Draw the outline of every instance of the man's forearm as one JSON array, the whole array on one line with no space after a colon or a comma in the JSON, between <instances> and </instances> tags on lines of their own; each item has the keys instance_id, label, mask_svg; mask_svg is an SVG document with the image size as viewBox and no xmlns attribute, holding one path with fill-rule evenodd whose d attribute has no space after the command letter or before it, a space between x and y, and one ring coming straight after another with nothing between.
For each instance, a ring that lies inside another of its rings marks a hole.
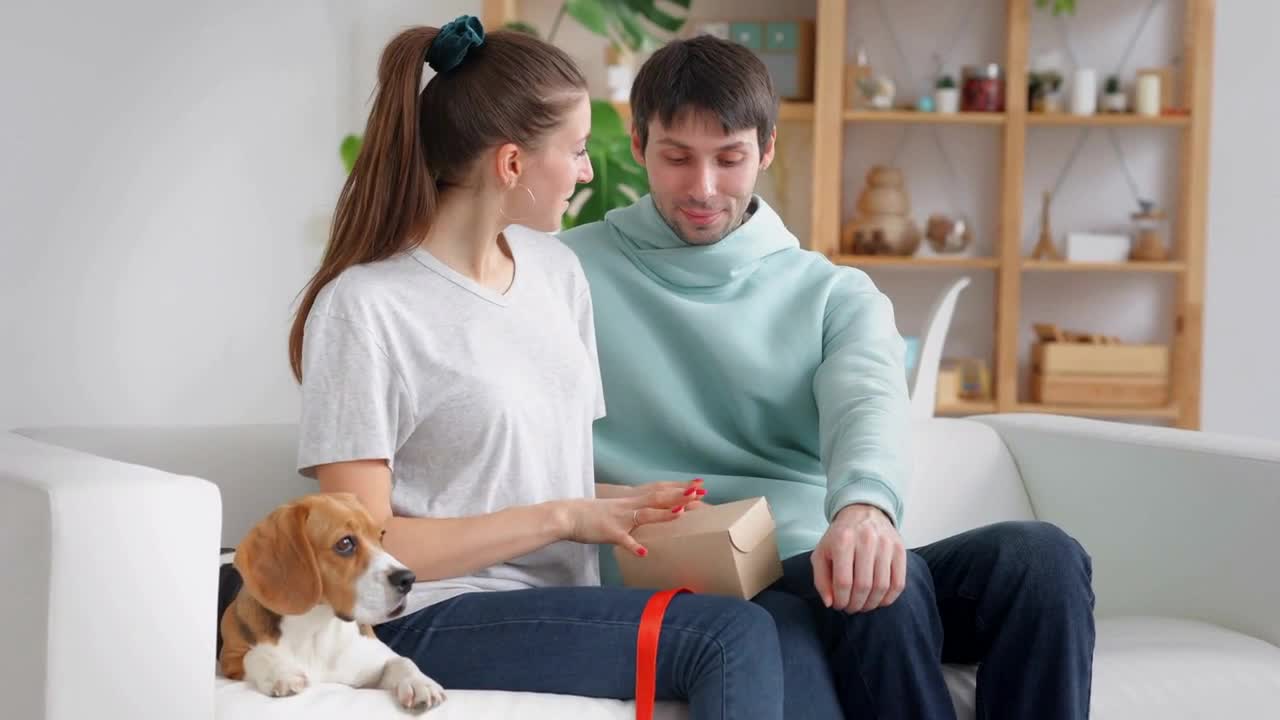
<instances>
[{"instance_id":1,"label":"man's forearm","mask_svg":"<svg viewBox=\"0 0 1280 720\"><path fill-rule=\"evenodd\" d=\"M876 506L862 503L853 503L845 506L836 512L832 520L833 524L836 520L843 518L851 520L855 519L860 515L870 512L876 513L886 518L892 523L894 519L882 509Z\"/></svg>"}]
</instances>

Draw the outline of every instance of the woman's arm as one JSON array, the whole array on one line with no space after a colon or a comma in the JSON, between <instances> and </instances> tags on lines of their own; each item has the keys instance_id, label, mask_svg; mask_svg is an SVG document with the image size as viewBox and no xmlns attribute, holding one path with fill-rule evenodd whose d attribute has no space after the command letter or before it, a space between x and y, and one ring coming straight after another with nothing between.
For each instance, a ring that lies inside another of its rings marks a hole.
<instances>
[{"instance_id":1,"label":"woman's arm","mask_svg":"<svg viewBox=\"0 0 1280 720\"><path fill-rule=\"evenodd\" d=\"M415 518L394 516L391 507L391 471L384 460L360 460L316 466L316 474L322 492L349 492L355 494L386 533L383 542L384 548L413 571L420 581L459 577L519 557L561 540L589 543L616 543L643 556L643 549L630 535L634 519L643 524L666 521L679 516L671 510L683 507L690 499L679 490L660 490L624 498L593 500L563 500L509 508L489 514L456 518Z\"/></svg>"},{"instance_id":2,"label":"woman's arm","mask_svg":"<svg viewBox=\"0 0 1280 720\"><path fill-rule=\"evenodd\" d=\"M639 492L639 488L631 486L601 483L596 482L595 485L596 497L606 499L628 497L633 496Z\"/></svg>"}]
</instances>

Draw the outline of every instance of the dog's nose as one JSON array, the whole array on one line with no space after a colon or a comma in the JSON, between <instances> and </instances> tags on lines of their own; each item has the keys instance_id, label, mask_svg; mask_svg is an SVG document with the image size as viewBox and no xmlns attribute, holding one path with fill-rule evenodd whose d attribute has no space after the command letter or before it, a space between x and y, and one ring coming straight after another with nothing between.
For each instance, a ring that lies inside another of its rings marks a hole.
<instances>
[{"instance_id":1,"label":"dog's nose","mask_svg":"<svg viewBox=\"0 0 1280 720\"><path fill-rule=\"evenodd\" d=\"M398 569L389 574L388 579L391 585L403 594L407 594L411 589L416 580L416 576L411 570L405 569Z\"/></svg>"}]
</instances>

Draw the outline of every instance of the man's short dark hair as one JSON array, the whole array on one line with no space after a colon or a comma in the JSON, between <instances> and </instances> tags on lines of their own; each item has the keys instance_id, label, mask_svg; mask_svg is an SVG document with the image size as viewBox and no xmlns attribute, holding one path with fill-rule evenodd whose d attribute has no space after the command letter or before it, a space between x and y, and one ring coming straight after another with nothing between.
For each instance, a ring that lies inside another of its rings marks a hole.
<instances>
[{"instance_id":1,"label":"man's short dark hair","mask_svg":"<svg viewBox=\"0 0 1280 720\"><path fill-rule=\"evenodd\" d=\"M633 82L630 98L633 124L638 132L642 152L647 147L649 124L655 117L667 128L688 111L705 111L716 117L727 133L747 129L757 130L760 152L763 153L777 120L778 102L770 76L763 62L747 48L737 43L707 35L701 35L688 39L671 41L658 50L643 64Z\"/></svg>"}]
</instances>

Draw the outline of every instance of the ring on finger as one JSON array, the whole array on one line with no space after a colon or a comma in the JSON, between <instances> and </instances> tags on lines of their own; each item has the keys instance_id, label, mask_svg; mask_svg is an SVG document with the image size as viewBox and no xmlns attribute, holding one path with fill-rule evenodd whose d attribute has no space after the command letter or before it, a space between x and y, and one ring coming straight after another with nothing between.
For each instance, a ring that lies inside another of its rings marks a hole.
<instances>
[{"instance_id":1,"label":"ring on finger","mask_svg":"<svg viewBox=\"0 0 1280 720\"><path fill-rule=\"evenodd\" d=\"M639 509L635 509L637 510L633 510L632 519L632 524L629 532L633 532L639 525L640 523L638 515L639 513Z\"/></svg>"}]
</instances>

